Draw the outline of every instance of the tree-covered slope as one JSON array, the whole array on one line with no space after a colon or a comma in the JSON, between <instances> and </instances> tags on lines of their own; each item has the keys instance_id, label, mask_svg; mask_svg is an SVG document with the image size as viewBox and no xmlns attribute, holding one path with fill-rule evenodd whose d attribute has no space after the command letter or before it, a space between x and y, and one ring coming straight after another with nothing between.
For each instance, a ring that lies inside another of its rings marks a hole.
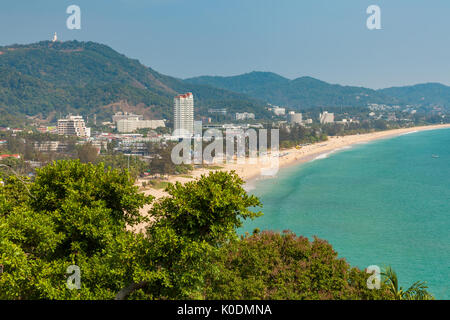
<instances>
[{"instance_id":1,"label":"tree-covered slope","mask_svg":"<svg viewBox=\"0 0 450 320\"><path fill-rule=\"evenodd\" d=\"M318 107L326 107L367 106L368 103L396 103L397 99L371 89L361 87L334 85L309 77L303 77L292 80L287 79L273 73L267 72L250 72L252 73L229 77L215 77L205 76L194 78L186 79L186 81L194 84L204 84L213 86L224 89L243 93L252 97L260 99L269 103L283 105L299 109Z\"/></svg>"},{"instance_id":2,"label":"tree-covered slope","mask_svg":"<svg viewBox=\"0 0 450 320\"><path fill-rule=\"evenodd\" d=\"M69 112L80 112L84 114L103 113L105 109L100 107L125 100L130 105L143 104L152 109L153 113L171 119L172 99L176 94L192 91L196 99L196 114L202 114L208 107L221 106L227 107L232 111L240 111L244 108L257 113L264 112L262 103L243 95L202 85L186 84L181 80L163 75L143 65L137 60L130 59L107 46L92 42L80 42L76 41L56 42L43 41L35 44L0 47L0 113L35 115L39 114L46 116L53 111L64 113ZM107 114L99 114L100 118Z\"/></svg>"},{"instance_id":3,"label":"tree-covered slope","mask_svg":"<svg viewBox=\"0 0 450 320\"><path fill-rule=\"evenodd\" d=\"M378 91L388 96L395 97L409 104L416 105L437 105L445 107L450 108L450 87L439 83L427 83L423 84L419 84L410 86L386 88Z\"/></svg>"}]
</instances>

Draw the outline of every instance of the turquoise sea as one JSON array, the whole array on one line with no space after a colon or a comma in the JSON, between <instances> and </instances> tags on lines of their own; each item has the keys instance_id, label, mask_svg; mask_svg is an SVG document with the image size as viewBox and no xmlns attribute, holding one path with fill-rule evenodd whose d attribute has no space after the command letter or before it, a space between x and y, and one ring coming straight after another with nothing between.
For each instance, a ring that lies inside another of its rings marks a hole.
<instances>
[{"instance_id":1,"label":"turquoise sea","mask_svg":"<svg viewBox=\"0 0 450 320\"><path fill-rule=\"evenodd\" d=\"M413 133L359 145L322 156L310 162L280 170L276 178L251 182L250 193L259 197L263 204L264 216L245 223L240 232L251 231L257 227L263 230L288 230L311 238L315 235L330 242L336 251L352 265L363 269L371 265L391 265L398 274L401 286L406 287L418 280L426 280L431 292L439 299L450 299L450 128Z\"/></svg>"}]
</instances>

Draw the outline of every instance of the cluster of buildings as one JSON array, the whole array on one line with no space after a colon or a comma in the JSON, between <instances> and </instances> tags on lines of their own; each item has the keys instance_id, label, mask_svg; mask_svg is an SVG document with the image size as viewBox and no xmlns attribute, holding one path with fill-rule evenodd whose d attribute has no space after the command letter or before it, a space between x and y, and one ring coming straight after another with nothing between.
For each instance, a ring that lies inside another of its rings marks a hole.
<instances>
[{"instance_id":1,"label":"cluster of buildings","mask_svg":"<svg viewBox=\"0 0 450 320\"><path fill-rule=\"evenodd\" d=\"M292 125L297 124L305 125L308 124L312 124L313 120L311 119L303 119L303 117L302 113L298 113L294 111L289 111L286 115L286 108L278 106L273 106L269 104L268 111L272 111L274 115L278 117L282 117L286 116L288 124Z\"/></svg>"},{"instance_id":2,"label":"cluster of buildings","mask_svg":"<svg viewBox=\"0 0 450 320\"><path fill-rule=\"evenodd\" d=\"M132 133L139 129L155 129L161 127L165 127L165 120L144 120L143 116L125 112L119 112L112 116L112 119L118 132L123 133ZM68 136L76 136L82 138L87 138L91 137L91 128L86 127L83 117L78 115L76 116L70 115L65 118L58 120L57 130L57 134ZM48 132L48 128L39 128L41 132Z\"/></svg>"}]
</instances>

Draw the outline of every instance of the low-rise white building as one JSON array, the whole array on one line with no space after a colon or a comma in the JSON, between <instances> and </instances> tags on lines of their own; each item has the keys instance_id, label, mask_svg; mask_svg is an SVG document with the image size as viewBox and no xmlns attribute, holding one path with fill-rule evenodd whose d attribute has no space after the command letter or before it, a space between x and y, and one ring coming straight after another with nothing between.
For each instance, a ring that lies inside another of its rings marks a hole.
<instances>
[{"instance_id":1,"label":"low-rise white building","mask_svg":"<svg viewBox=\"0 0 450 320\"><path fill-rule=\"evenodd\" d=\"M274 106L272 109L273 113L278 116L285 115L286 111L285 108L283 108L278 106Z\"/></svg>"},{"instance_id":2,"label":"low-rise white building","mask_svg":"<svg viewBox=\"0 0 450 320\"><path fill-rule=\"evenodd\" d=\"M155 129L159 127L165 127L165 124L164 120L148 120L128 119L122 119L117 121L117 128L118 132L125 133L133 132L139 129L143 129L146 128L151 129Z\"/></svg>"},{"instance_id":3,"label":"low-rise white building","mask_svg":"<svg viewBox=\"0 0 450 320\"><path fill-rule=\"evenodd\" d=\"M294 111L290 111L288 115L288 120L290 124L301 124L303 119L302 118L302 113L295 113Z\"/></svg>"},{"instance_id":4,"label":"low-rise white building","mask_svg":"<svg viewBox=\"0 0 450 320\"><path fill-rule=\"evenodd\" d=\"M237 113L236 112L235 117L238 122L240 120L255 119L255 115L254 113L250 113L245 112L241 113Z\"/></svg>"},{"instance_id":5,"label":"low-rise white building","mask_svg":"<svg viewBox=\"0 0 450 320\"><path fill-rule=\"evenodd\" d=\"M143 115L137 115L132 113L124 112L116 112L112 117L113 123L117 123L120 120L143 120Z\"/></svg>"},{"instance_id":6,"label":"low-rise white building","mask_svg":"<svg viewBox=\"0 0 450 320\"><path fill-rule=\"evenodd\" d=\"M324 113L320 113L319 118L319 120L321 124L332 123L334 122L334 113L329 113L326 111L322 112Z\"/></svg>"}]
</instances>

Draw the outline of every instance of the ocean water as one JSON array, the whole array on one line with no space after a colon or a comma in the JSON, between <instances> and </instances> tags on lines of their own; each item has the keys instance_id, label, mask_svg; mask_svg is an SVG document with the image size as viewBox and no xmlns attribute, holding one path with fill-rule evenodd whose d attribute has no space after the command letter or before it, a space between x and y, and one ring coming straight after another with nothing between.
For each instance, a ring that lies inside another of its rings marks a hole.
<instances>
[{"instance_id":1,"label":"ocean water","mask_svg":"<svg viewBox=\"0 0 450 320\"><path fill-rule=\"evenodd\" d=\"M315 235L330 242L336 251L352 265L363 269L371 265L391 265L398 274L401 286L407 287L417 280L427 281L430 291L439 299L450 299L450 129L418 132L358 145L319 157L313 161L281 170L276 178L254 181L250 193L260 197L265 215L253 221L246 221L239 232L250 232L256 227L262 230L291 230L297 234L311 238Z\"/></svg>"}]
</instances>

